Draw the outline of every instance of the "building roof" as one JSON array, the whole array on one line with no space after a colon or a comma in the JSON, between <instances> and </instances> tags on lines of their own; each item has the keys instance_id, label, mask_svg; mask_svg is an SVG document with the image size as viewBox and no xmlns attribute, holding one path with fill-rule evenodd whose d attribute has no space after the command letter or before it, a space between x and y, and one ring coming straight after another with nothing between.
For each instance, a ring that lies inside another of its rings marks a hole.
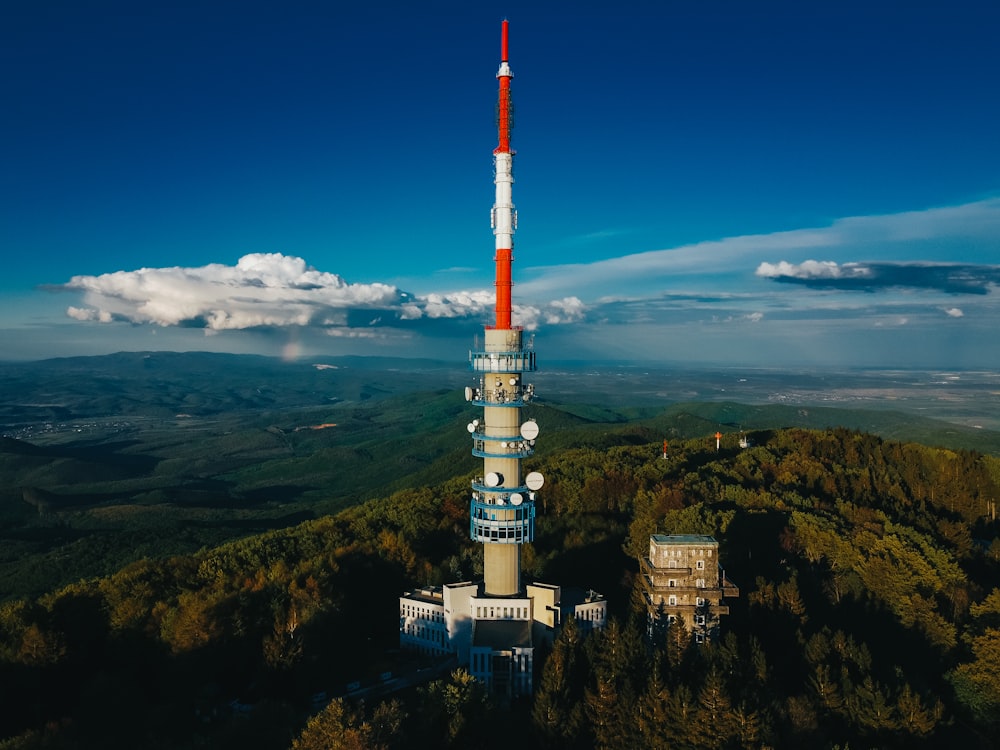
<instances>
[{"instance_id":1,"label":"building roof","mask_svg":"<svg viewBox=\"0 0 1000 750\"><path fill-rule=\"evenodd\" d=\"M410 600L421 601L426 603L443 605L443 594L440 587L424 587L426 588L415 589L405 593L399 598Z\"/></svg>"},{"instance_id":2,"label":"building roof","mask_svg":"<svg viewBox=\"0 0 1000 750\"><path fill-rule=\"evenodd\" d=\"M531 631L531 621L525 620L476 620L474 624L473 647L488 647L495 651L504 651L516 647L528 647L532 646Z\"/></svg>"},{"instance_id":3,"label":"building roof","mask_svg":"<svg viewBox=\"0 0 1000 750\"><path fill-rule=\"evenodd\" d=\"M714 537L707 535L683 534L674 535L658 534L652 534L651 539L658 544L693 545L717 545L718 543Z\"/></svg>"},{"instance_id":4,"label":"building roof","mask_svg":"<svg viewBox=\"0 0 1000 750\"><path fill-rule=\"evenodd\" d=\"M606 600L603 595L591 589L587 590L575 587L566 587L562 589L561 601L560 603L563 611L571 610L577 606Z\"/></svg>"}]
</instances>

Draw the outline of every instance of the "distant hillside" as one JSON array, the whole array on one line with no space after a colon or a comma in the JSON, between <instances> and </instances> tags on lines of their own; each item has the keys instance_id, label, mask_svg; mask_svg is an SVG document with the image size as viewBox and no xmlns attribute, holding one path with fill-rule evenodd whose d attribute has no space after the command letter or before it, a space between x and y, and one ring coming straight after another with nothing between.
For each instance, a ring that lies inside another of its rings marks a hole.
<instances>
[{"instance_id":1,"label":"distant hillside","mask_svg":"<svg viewBox=\"0 0 1000 750\"><path fill-rule=\"evenodd\" d=\"M436 485L457 478L466 483L479 464L471 457L466 423L476 414L460 390L473 379L463 368L434 362L338 358L292 363L270 358L217 354L125 353L103 357L55 359L30 364L0 365L0 422L5 436L0 441L0 598L43 591L83 576L106 574L137 558L193 552L232 539L318 517L400 490ZM735 448L742 432L759 441L776 429L848 427L891 439L1000 455L1000 435L994 431L889 410L727 401L672 401L647 389L661 382L657 373L591 373L582 370L538 374L540 398L524 410L541 428L536 461L578 448L604 449L622 445L651 445L695 439L714 446L714 434L721 431L723 448ZM614 392L604 399L590 390L602 384ZM677 390L686 390L690 373L678 376ZM724 373L727 382L741 379Z\"/></svg>"},{"instance_id":2,"label":"distant hillside","mask_svg":"<svg viewBox=\"0 0 1000 750\"><path fill-rule=\"evenodd\" d=\"M23 423L33 421L55 421L114 416L172 417L180 413L202 416L249 410L298 408L344 402L360 402L459 382L462 370L428 361L354 357L324 358L290 361L259 356L208 353L126 352L106 356L61 358L29 363L0 363L0 423Z\"/></svg>"}]
</instances>

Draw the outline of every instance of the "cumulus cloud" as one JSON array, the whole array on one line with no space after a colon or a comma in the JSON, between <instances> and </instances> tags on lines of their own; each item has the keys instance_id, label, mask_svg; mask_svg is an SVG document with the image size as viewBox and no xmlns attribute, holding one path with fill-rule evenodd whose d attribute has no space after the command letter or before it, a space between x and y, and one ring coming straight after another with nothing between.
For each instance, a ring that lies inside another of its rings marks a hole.
<instances>
[{"instance_id":1,"label":"cumulus cloud","mask_svg":"<svg viewBox=\"0 0 1000 750\"><path fill-rule=\"evenodd\" d=\"M394 287L383 284L348 284L340 276L310 268L301 258L270 253L245 255L233 266L213 264L195 268L144 268L134 271L121 271L95 276L75 276L63 287L83 292L88 308L72 308L67 312L72 318L106 321L114 319L165 326L197 326L212 330L242 329L269 326L305 325L338 320L343 311L362 309L374 310L398 307L406 296Z\"/></svg>"},{"instance_id":2,"label":"cumulus cloud","mask_svg":"<svg viewBox=\"0 0 1000 750\"><path fill-rule=\"evenodd\" d=\"M808 260L802 263L795 264L784 261L774 264L763 261L756 270L756 275L779 282L799 284L815 288L873 291L880 288L908 288L931 289L953 294L987 294L992 287L1000 283L1000 266L988 265L934 263L873 263L855 262L839 264L834 262Z\"/></svg>"},{"instance_id":3,"label":"cumulus cloud","mask_svg":"<svg viewBox=\"0 0 1000 750\"><path fill-rule=\"evenodd\" d=\"M320 271L307 265L302 258L275 253L245 255L233 266L214 264L193 268L148 268L90 276L75 276L61 288L81 292L86 306L70 306L65 313L75 320L107 323L117 321L163 326L200 327L210 332L256 328L302 326L329 328L332 335L360 338L373 336L360 330L423 320L486 318L492 311L495 299L493 290L463 291L414 295L387 284L350 284L337 274ZM526 327L536 327L540 321L552 324L580 320L584 312L583 303L573 297L540 306L515 306L514 319Z\"/></svg>"},{"instance_id":4,"label":"cumulus cloud","mask_svg":"<svg viewBox=\"0 0 1000 750\"><path fill-rule=\"evenodd\" d=\"M69 306L67 310L67 315L74 319L82 321L97 321L106 323L112 321L112 317L110 313L106 311L91 309L78 308L74 306Z\"/></svg>"},{"instance_id":5,"label":"cumulus cloud","mask_svg":"<svg viewBox=\"0 0 1000 750\"><path fill-rule=\"evenodd\" d=\"M964 316L964 313L961 309L952 307L944 310L945 314L951 317L956 318L960 318Z\"/></svg>"}]
</instances>

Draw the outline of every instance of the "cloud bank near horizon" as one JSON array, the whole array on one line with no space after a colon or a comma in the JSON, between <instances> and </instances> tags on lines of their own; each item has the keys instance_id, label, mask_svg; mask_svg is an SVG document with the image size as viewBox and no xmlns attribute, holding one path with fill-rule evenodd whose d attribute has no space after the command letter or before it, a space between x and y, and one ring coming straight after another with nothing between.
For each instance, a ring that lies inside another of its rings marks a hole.
<instances>
[{"instance_id":1,"label":"cloud bank near horizon","mask_svg":"<svg viewBox=\"0 0 1000 750\"><path fill-rule=\"evenodd\" d=\"M257 328L304 327L329 328L334 335L344 335L343 328L381 327L423 320L486 318L494 304L493 291L482 290L414 295L386 283L349 284L339 275L314 269L301 258L275 253L258 253L242 256L234 267L216 263L194 268L145 268L93 276L77 275L59 288L83 293L85 307L69 306L66 314L77 321L122 322L205 329L211 332ZM541 305L518 306L519 322L531 331L542 322L551 325L578 320L582 314L582 302L572 297Z\"/></svg>"},{"instance_id":2,"label":"cloud bank near horizon","mask_svg":"<svg viewBox=\"0 0 1000 750\"><path fill-rule=\"evenodd\" d=\"M910 317L918 306L934 316L959 321L968 311L945 301L955 295L969 295L995 303L1000 266L968 261L984 257L994 260L1000 251L1000 198L960 206L881 216L847 217L822 227L729 238L670 249L631 254L590 263L523 269L516 289L514 320L526 329L580 323L629 325L726 324L759 323L774 318L812 320L836 316L873 319L895 312L904 301ZM335 336L363 337L388 328L421 330L435 336L455 328L446 322L490 321L494 299L493 289L412 293L386 283L348 283L340 275L315 269L302 258L278 253L245 254L234 266L215 263L195 268L147 268L74 278L57 288L83 293L83 305L69 307L66 314L74 320L204 329L207 333L253 329L314 328ZM940 244L959 247L964 260L951 263L931 262L918 254L940 257ZM834 298L794 292L794 286L843 295ZM878 260L852 260L862 254L882 257ZM820 252L831 260L811 260Z\"/></svg>"}]
</instances>

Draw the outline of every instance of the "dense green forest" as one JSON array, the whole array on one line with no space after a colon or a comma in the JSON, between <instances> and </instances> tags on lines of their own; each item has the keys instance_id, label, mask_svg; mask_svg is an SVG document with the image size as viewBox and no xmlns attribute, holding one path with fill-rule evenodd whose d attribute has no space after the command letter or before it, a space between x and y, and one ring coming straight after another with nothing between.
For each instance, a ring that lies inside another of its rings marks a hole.
<instances>
[{"instance_id":1,"label":"dense green forest","mask_svg":"<svg viewBox=\"0 0 1000 750\"><path fill-rule=\"evenodd\" d=\"M599 588L612 602L613 619L605 631L584 639L572 626L564 629L538 671L535 699L507 706L496 703L461 671L436 673L424 684L358 701L340 699L349 683L377 684L380 673L418 668L395 651L399 594L409 586L466 579L481 573L481 550L467 540L468 474L399 491L327 515L187 554L135 560L116 572L0 604L0 738L0 748L170 748L493 747L513 724L524 747L719 748L800 747L835 748L992 747L1000 720L1000 551L994 503L1000 493L1000 460L970 451L927 447L849 430L780 429L750 432L753 448L741 449L733 442L672 439L666 459L647 428L559 432L560 448L538 456L532 466L546 475L536 542L524 549L525 576L541 580ZM637 594L636 562L653 532L715 534L724 566L741 590L717 642L697 647L681 627L655 625L650 642Z\"/></svg>"}]
</instances>

